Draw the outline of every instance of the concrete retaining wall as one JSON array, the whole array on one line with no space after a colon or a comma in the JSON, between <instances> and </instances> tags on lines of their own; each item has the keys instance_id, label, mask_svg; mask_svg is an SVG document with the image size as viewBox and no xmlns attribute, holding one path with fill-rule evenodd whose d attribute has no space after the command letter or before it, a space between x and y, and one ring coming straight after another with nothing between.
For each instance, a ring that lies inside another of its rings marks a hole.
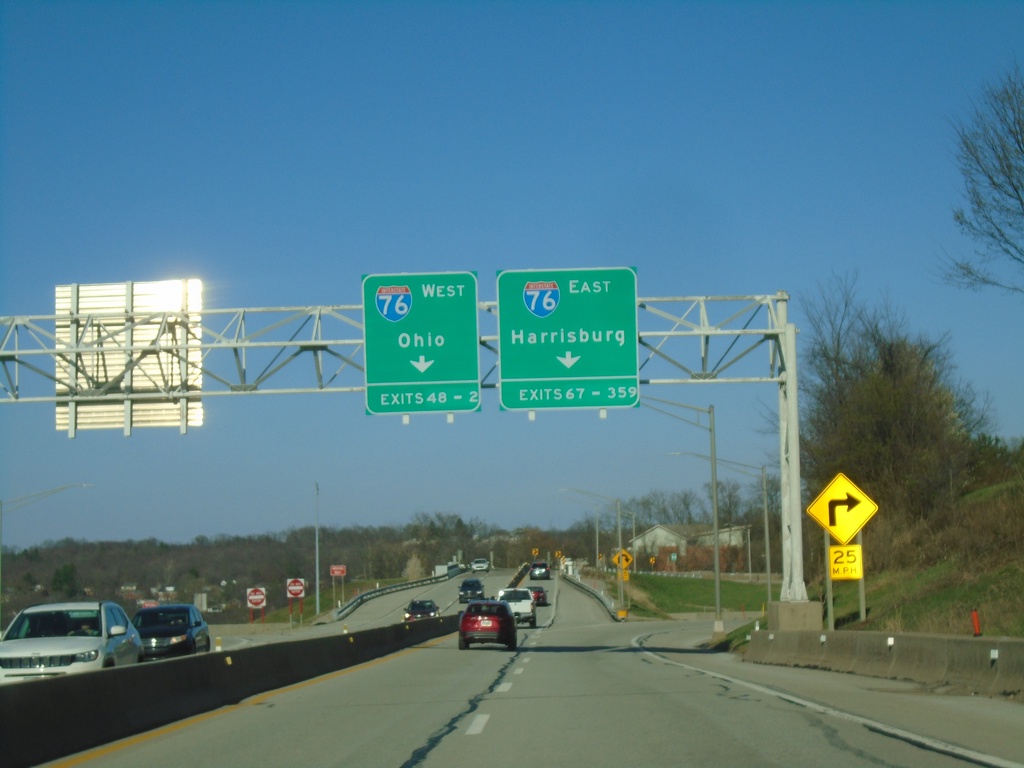
<instances>
[{"instance_id":1,"label":"concrete retaining wall","mask_svg":"<svg viewBox=\"0 0 1024 768\"><path fill-rule=\"evenodd\" d=\"M1024 640L1008 638L963 637L907 633L893 634L875 632L802 630L798 631L759 631L752 633L744 657L748 662L826 669L876 677L909 680L932 686L955 686L986 695L1020 697L1024 689Z\"/></svg>"},{"instance_id":2,"label":"concrete retaining wall","mask_svg":"<svg viewBox=\"0 0 1024 768\"><path fill-rule=\"evenodd\" d=\"M342 635L284 642L219 653L213 653L63 677L0 685L0 721L3 733L0 764L7 768L30 766L75 753L246 699L251 696L359 664L458 630L458 616L447 616Z\"/></svg>"}]
</instances>

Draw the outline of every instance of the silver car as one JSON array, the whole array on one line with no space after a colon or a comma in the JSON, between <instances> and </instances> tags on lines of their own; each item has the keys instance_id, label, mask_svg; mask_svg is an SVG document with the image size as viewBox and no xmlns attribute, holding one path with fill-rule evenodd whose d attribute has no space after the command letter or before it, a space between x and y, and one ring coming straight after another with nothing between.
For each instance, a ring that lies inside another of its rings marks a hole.
<instances>
[{"instance_id":1,"label":"silver car","mask_svg":"<svg viewBox=\"0 0 1024 768\"><path fill-rule=\"evenodd\" d=\"M117 603L92 601L59 603L32 606L17 614L0 641L0 683L65 675L140 662L144 656L140 634Z\"/></svg>"}]
</instances>

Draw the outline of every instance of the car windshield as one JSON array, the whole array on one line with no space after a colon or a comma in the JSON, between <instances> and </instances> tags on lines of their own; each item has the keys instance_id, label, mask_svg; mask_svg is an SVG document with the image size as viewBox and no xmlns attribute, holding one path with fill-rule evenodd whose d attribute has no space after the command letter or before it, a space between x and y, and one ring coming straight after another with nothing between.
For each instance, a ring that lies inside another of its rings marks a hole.
<instances>
[{"instance_id":1,"label":"car windshield","mask_svg":"<svg viewBox=\"0 0 1024 768\"><path fill-rule=\"evenodd\" d=\"M100 619L98 609L81 609L79 610L63 610L43 611L20 614L12 624L4 639L8 640L71 636L100 636Z\"/></svg>"},{"instance_id":2,"label":"car windshield","mask_svg":"<svg viewBox=\"0 0 1024 768\"><path fill-rule=\"evenodd\" d=\"M502 591L501 595L502 599L509 600L528 600L532 599L532 594L526 590L508 590L506 591Z\"/></svg>"},{"instance_id":3,"label":"car windshield","mask_svg":"<svg viewBox=\"0 0 1024 768\"><path fill-rule=\"evenodd\" d=\"M478 589L482 587L481 581L467 579L462 583L462 587L468 589Z\"/></svg>"},{"instance_id":4,"label":"car windshield","mask_svg":"<svg viewBox=\"0 0 1024 768\"><path fill-rule=\"evenodd\" d=\"M433 602L429 601L413 601L410 605L410 610L416 611L425 610L432 610L434 606Z\"/></svg>"},{"instance_id":5,"label":"car windshield","mask_svg":"<svg viewBox=\"0 0 1024 768\"><path fill-rule=\"evenodd\" d=\"M165 610L141 611L135 615L132 621L137 628L144 628L160 626L188 626L188 611L179 609L177 610Z\"/></svg>"}]
</instances>

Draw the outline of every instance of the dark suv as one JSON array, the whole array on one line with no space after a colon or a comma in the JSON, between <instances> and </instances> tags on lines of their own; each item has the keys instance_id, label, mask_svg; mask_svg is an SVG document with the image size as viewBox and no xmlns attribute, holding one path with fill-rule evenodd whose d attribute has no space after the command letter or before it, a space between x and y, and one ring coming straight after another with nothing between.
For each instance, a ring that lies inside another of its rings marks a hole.
<instances>
[{"instance_id":1,"label":"dark suv","mask_svg":"<svg viewBox=\"0 0 1024 768\"><path fill-rule=\"evenodd\" d=\"M483 584L479 579L473 578L467 578L462 581L459 588L459 603L468 603L472 600L484 599L484 588Z\"/></svg>"},{"instance_id":2,"label":"dark suv","mask_svg":"<svg viewBox=\"0 0 1024 768\"><path fill-rule=\"evenodd\" d=\"M545 562L534 562L531 567L530 572L530 578L535 580L540 579L550 579L551 577L550 566Z\"/></svg>"}]
</instances>

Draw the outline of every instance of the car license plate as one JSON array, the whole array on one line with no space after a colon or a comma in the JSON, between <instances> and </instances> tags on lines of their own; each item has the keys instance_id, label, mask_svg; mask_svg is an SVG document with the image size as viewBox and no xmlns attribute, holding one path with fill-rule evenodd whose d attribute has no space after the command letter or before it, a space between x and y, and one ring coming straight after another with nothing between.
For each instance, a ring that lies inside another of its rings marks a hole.
<instances>
[{"instance_id":1,"label":"car license plate","mask_svg":"<svg viewBox=\"0 0 1024 768\"><path fill-rule=\"evenodd\" d=\"M481 626L485 627L489 627L493 624L492 623L490 619L483 619L481 622Z\"/></svg>"}]
</instances>

